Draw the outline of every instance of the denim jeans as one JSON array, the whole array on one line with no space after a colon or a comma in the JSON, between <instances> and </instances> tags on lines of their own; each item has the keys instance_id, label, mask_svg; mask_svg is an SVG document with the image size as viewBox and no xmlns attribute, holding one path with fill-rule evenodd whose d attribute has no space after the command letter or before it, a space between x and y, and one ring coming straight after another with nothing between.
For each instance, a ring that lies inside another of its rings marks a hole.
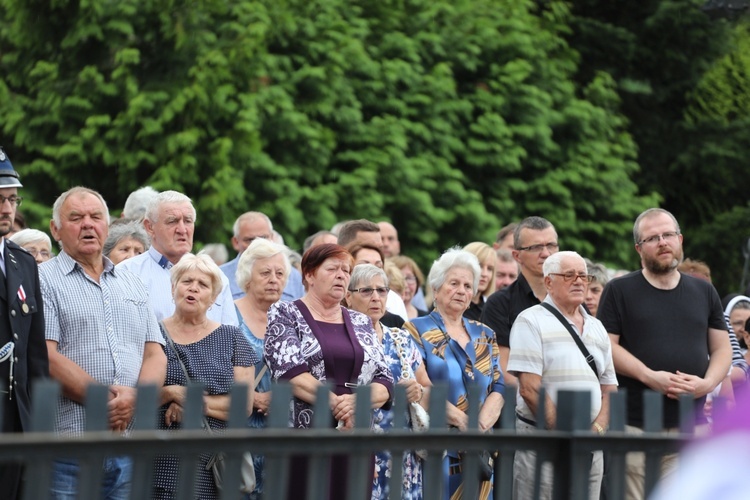
<instances>
[{"instance_id":1,"label":"denim jeans","mask_svg":"<svg viewBox=\"0 0 750 500\"><path fill-rule=\"evenodd\" d=\"M104 473L102 483L101 498L107 500L127 500L130 494L132 471L132 460L127 457L115 457L104 459L103 468ZM50 494L50 498L54 500L74 500L78 498L78 476L79 466L76 460L61 460L53 462L53 480Z\"/></svg>"}]
</instances>

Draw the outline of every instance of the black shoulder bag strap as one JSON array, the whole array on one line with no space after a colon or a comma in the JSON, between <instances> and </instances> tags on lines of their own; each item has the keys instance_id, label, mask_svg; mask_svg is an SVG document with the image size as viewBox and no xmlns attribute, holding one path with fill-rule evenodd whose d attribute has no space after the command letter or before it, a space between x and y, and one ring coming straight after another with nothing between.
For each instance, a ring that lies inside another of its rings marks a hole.
<instances>
[{"instance_id":1,"label":"black shoulder bag strap","mask_svg":"<svg viewBox=\"0 0 750 500\"><path fill-rule=\"evenodd\" d=\"M540 305L549 311L565 326L583 355L586 361L594 373L598 381L599 378L599 374L593 357L587 349L578 335L564 316L554 307L548 303L542 302Z\"/></svg>"}]
</instances>

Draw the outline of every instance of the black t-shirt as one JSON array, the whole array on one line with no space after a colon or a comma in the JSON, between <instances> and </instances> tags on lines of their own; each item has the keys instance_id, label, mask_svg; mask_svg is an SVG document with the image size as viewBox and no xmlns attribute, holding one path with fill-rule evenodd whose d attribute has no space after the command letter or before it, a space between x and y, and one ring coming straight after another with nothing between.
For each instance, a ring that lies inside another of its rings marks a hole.
<instances>
[{"instance_id":1,"label":"black t-shirt","mask_svg":"<svg viewBox=\"0 0 750 500\"><path fill-rule=\"evenodd\" d=\"M540 303L524 276L520 274L514 283L490 295L482 311L481 321L495 332L498 345L509 347L510 330L518 315L526 309Z\"/></svg>"},{"instance_id":2,"label":"black t-shirt","mask_svg":"<svg viewBox=\"0 0 750 500\"><path fill-rule=\"evenodd\" d=\"M680 281L674 289L664 290L653 287L639 270L608 283L603 292L597 315L609 333L619 335L619 344L652 370L677 371L703 377L709 365L708 328L726 330L720 299L715 289L710 283L681 273ZM648 387L636 380L617 373L620 389L627 389L628 425L643 427L643 391ZM664 427L676 427L679 423L678 401L664 396ZM696 401L696 411L700 417L705 398Z\"/></svg>"},{"instance_id":3,"label":"black t-shirt","mask_svg":"<svg viewBox=\"0 0 750 500\"><path fill-rule=\"evenodd\" d=\"M380 321L386 326L393 328L402 328L405 322L401 316L386 311L384 315Z\"/></svg>"}]
</instances>

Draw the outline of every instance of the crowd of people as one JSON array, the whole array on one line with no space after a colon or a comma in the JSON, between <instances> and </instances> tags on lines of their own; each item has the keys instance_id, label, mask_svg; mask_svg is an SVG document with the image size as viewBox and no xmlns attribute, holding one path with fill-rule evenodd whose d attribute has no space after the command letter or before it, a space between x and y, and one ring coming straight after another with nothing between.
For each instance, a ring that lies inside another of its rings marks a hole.
<instances>
[{"instance_id":1,"label":"crowd of people","mask_svg":"<svg viewBox=\"0 0 750 500\"><path fill-rule=\"evenodd\" d=\"M204 385L202 421L207 432L219 432L227 426L232 384L243 383L248 386L247 427L265 428L275 381L291 385L288 427L305 430L322 421L344 433L355 426L355 388L369 385L372 431L386 432L403 419L414 429L426 426L432 384L447 384L446 424L460 433L469 427L468 407L479 405L478 425L481 432L493 432L510 386L517 389L516 428L520 434L555 428L558 391L583 389L591 394L591 432L606 434L609 423L609 395L627 387L627 433L643 433L643 390L651 389L663 394L665 430L677 429L677 399L685 393L694 396L699 434L710 432L710 399L721 395L731 400L735 389L747 384L750 296L736 295L721 301L704 264L683 258L681 228L673 215L659 207L642 212L633 224L634 247L641 259L641 269L619 274L561 247L552 222L534 215L500 229L495 242L473 242L439 252L427 275L401 249L397 228L387 221L350 220L309 236L299 254L284 246L267 215L250 211L237 217L231 241L237 256L193 252L193 235L198 216L190 198L181 193L141 188L129 197L121 217L112 221L105 198L91 188L73 187L56 198L48 231L59 245L56 256L47 233L34 229L16 230L21 178L0 149L0 298L4 302L0 334L0 395L8 394L2 417L2 433L29 430L31 381L49 376L62 386L54 430L61 434L81 434L86 428L85 396L91 383L109 387L108 420L112 432L127 433L133 425L138 384L159 386L158 427L166 431L179 431L184 417L187 385L193 381ZM422 499L424 481L443 481L446 500L464 498L462 450L445 450L441 478L424 477L422 450L411 450L396 458L384 449L372 456L372 480L362 497ZM544 464L538 477L535 452L515 453L513 490L515 499L535 499L534 478L541 477L540 498L552 498L552 464ZM128 496L133 463L129 457L109 457L103 465L102 499ZM176 498L182 470L179 457L161 454L154 462L153 498ZM80 464L61 456L54 464L50 498L75 498ZM332 456L327 498L344 499L349 493L347 456ZM626 498L644 498L644 455L628 453ZM309 459L302 454L289 460L290 498L306 498ZM195 481L197 499L218 498L220 491L210 470L211 455L204 454ZM1 464L0 476L13 498L20 498L23 473L21 465ZM593 454L590 472L590 499L599 498L604 470L602 452ZM262 497L266 462L262 455L253 453L256 485L246 498ZM328 388L328 411L316 416L315 401L324 386ZM394 407L394 385L405 388L407 408ZM492 475L480 484L479 499L493 497ZM676 456L666 455L661 463L664 476L674 469ZM390 484L393 467L401 467L401 484ZM544 393L544 416L537 413Z\"/></svg>"}]
</instances>

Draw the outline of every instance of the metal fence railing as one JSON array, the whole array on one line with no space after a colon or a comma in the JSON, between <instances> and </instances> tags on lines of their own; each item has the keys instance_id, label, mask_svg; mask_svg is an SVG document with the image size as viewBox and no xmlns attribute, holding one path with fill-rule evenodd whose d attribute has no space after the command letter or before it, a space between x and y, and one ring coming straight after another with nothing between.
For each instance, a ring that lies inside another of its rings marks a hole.
<instances>
[{"instance_id":1,"label":"metal fence railing","mask_svg":"<svg viewBox=\"0 0 750 500\"><path fill-rule=\"evenodd\" d=\"M591 432L589 419L590 395L584 392L559 392L557 405L558 429L522 434L515 433L515 391L508 388L499 428L488 434L477 431L478 407L469 408L469 431L460 433L447 428L444 403L447 399L447 387L438 384L432 389L430 407L431 429L419 434L403 428L406 415L397 414L393 432L379 434L370 432L369 387L357 389L356 426L350 433L329 428L328 417L315 419L312 429L301 431L287 429L287 420L291 390L287 384L274 385L267 429L246 429L246 388L239 387L232 399L228 429L220 434L209 435L201 429L202 388L195 385L188 387L182 431L156 431L157 391L155 387L139 387L134 427L127 437L107 431L107 387L91 385L87 397L87 430L81 436L57 436L53 432L56 404L60 389L55 382L46 381L36 384L33 395L32 432L24 434L3 434L0 440L0 460L25 463L24 499L48 498L53 460L61 457L80 460L79 499L98 499L102 473L101 463L105 457L131 456L134 464L131 498L140 500L151 497L154 456L173 453L181 458L181 480L176 498L193 498L193 479L199 453L225 452L227 465L222 499L240 499L240 467L243 451L265 454L264 499L286 499L289 476L288 460L293 455L311 456L308 484L308 499L326 498L329 461L325 459L335 453L350 456L349 469L350 499L365 498L366 485L372 482L371 457L374 451L388 449L396 456L406 450L425 449L429 452L424 467L424 499L442 499L442 453L446 448L466 451L464 499L476 498L479 484L478 450L498 452L495 462L494 499L511 499L514 451L533 450L538 453L537 468L543 460L554 464L554 493L557 498L574 499L587 497L590 452L603 449L607 457L608 471L602 488L607 499L623 499L625 453L633 451L646 452L646 494L654 487L658 478L660 456L679 450L692 433L692 400L681 400L681 434L661 433L662 399L657 393L645 393L645 433L640 436L625 435L625 400L623 392L612 394L610 430L604 437ZM327 389L322 387L316 415L329 415ZM405 408L406 398L402 387L396 386L394 408ZM400 460L395 460L390 484L401 484ZM391 498L399 498L400 487L391 487ZM470 394L470 401L478 401L478 393Z\"/></svg>"}]
</instances>

